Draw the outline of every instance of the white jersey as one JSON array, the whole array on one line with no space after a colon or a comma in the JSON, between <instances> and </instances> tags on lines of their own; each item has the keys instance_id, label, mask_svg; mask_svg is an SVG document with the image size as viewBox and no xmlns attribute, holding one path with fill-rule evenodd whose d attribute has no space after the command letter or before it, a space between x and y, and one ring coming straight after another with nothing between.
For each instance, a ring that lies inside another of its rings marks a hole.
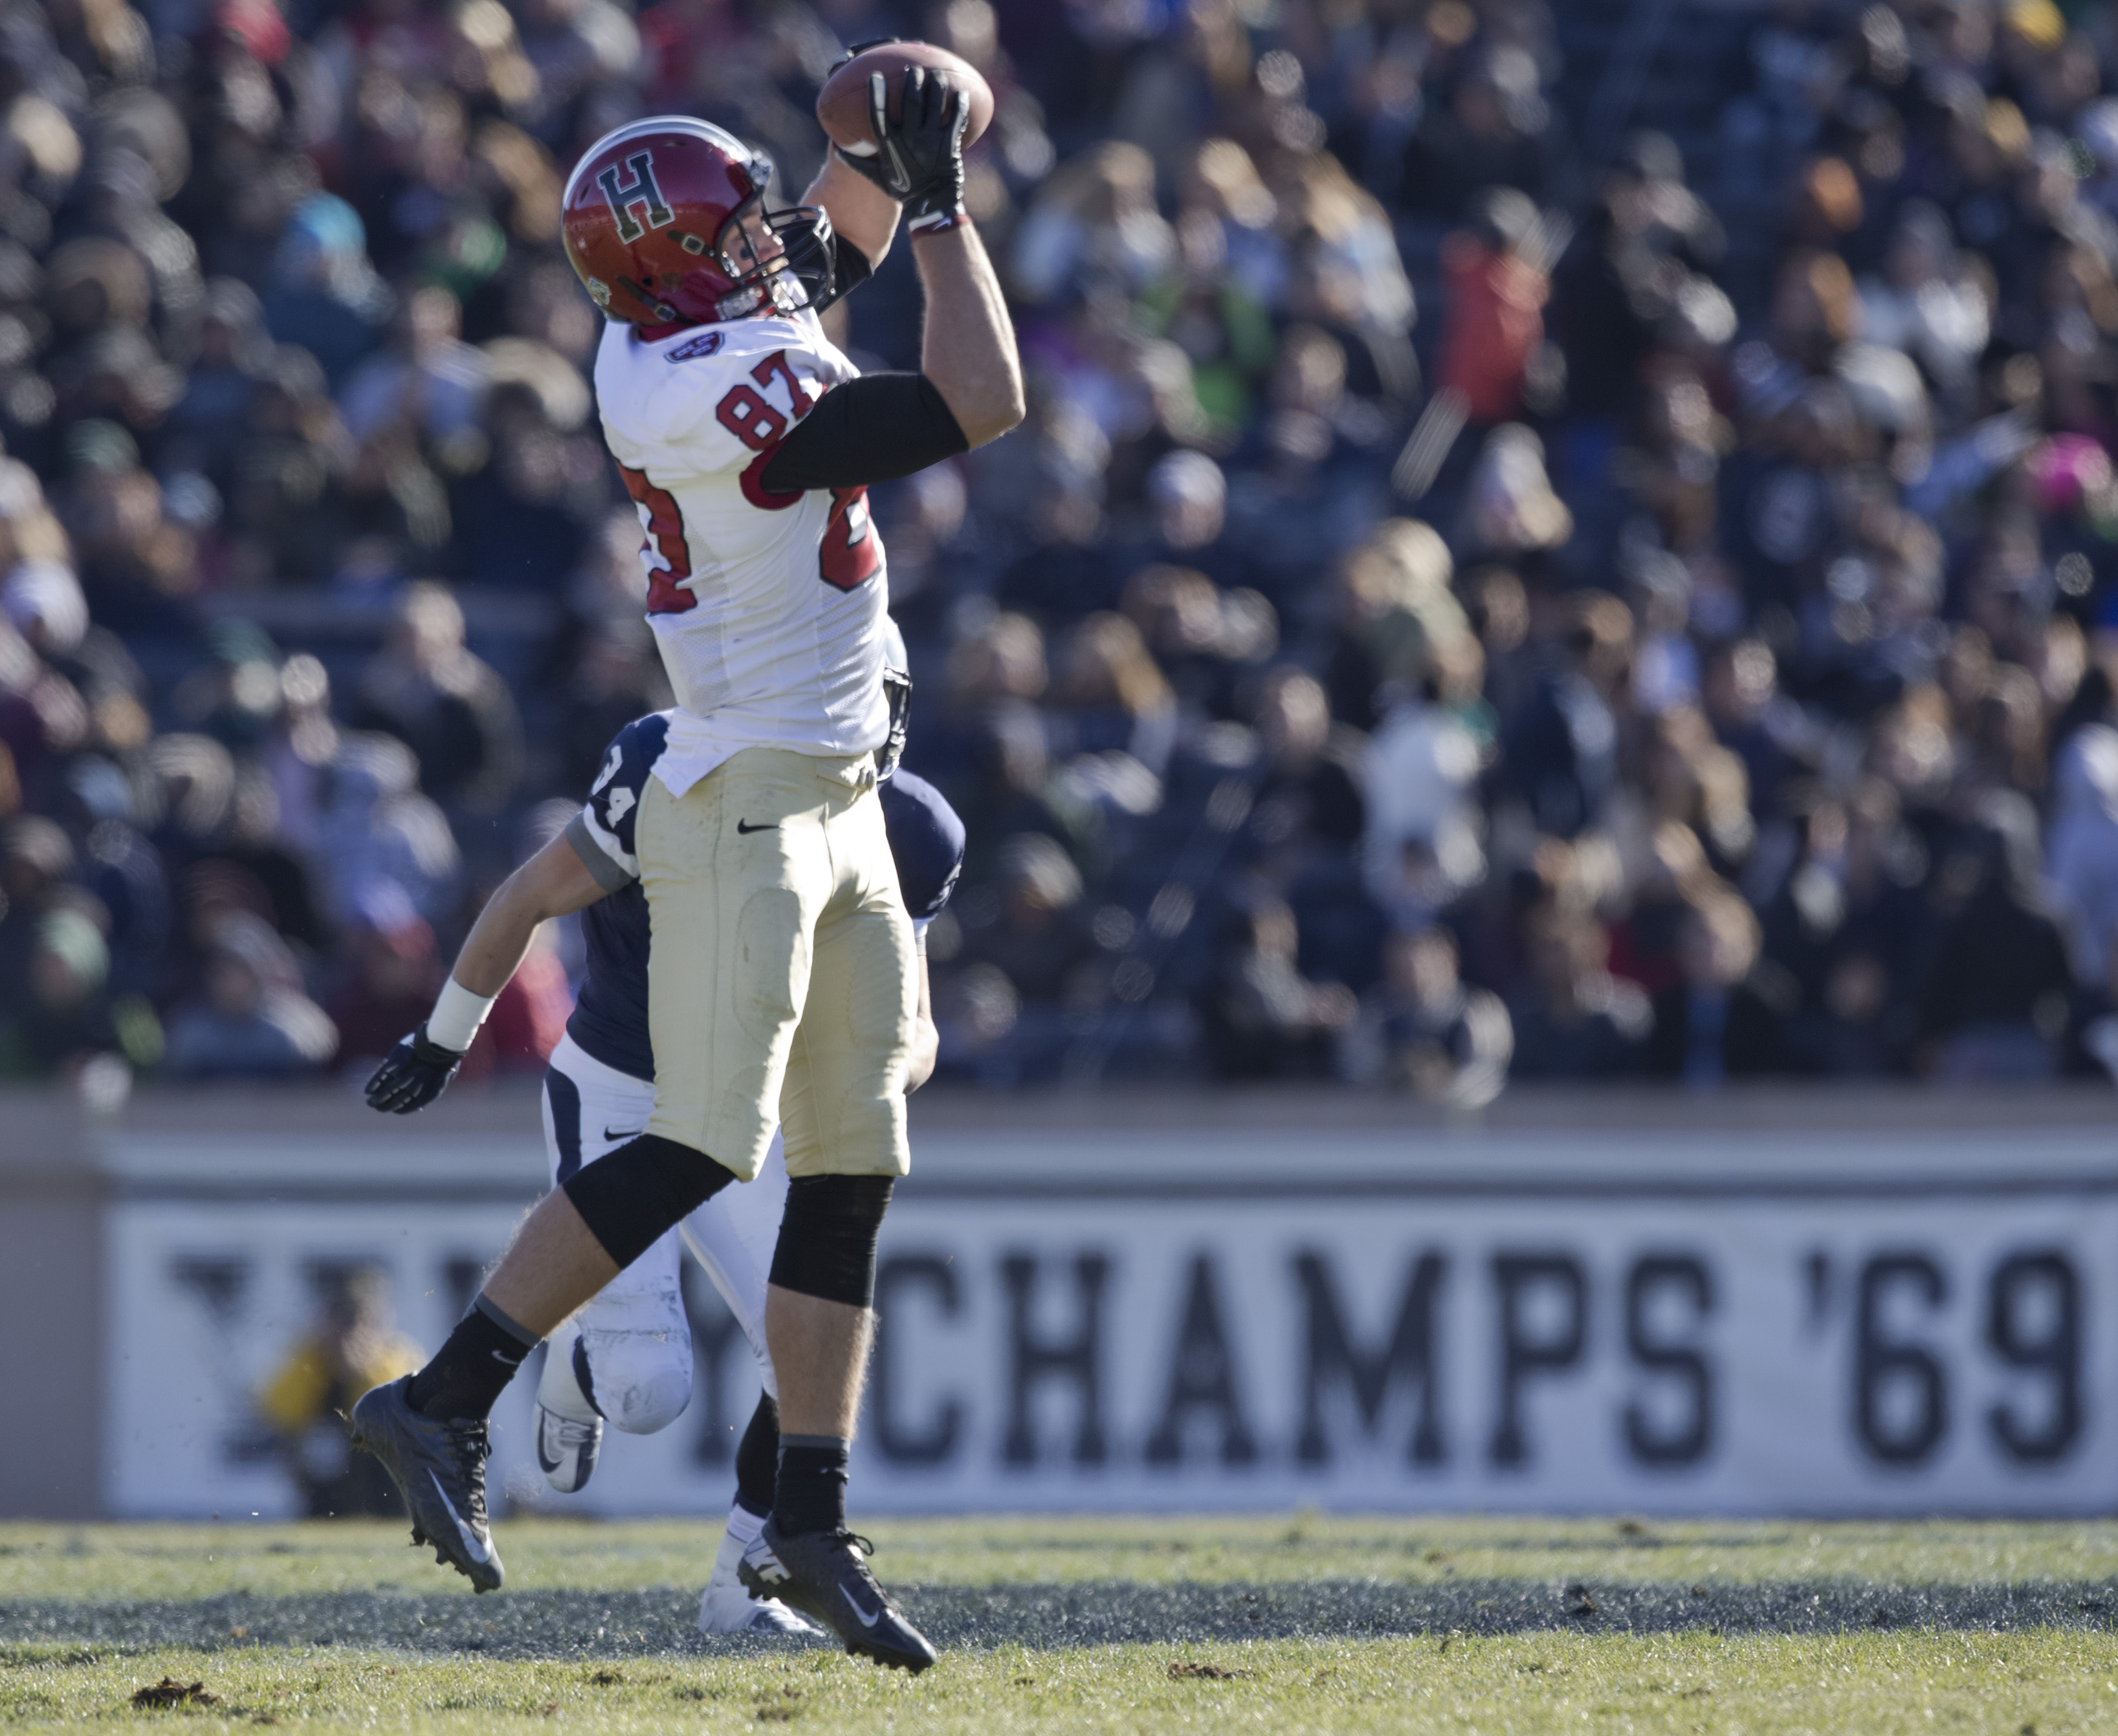
<instances>
[{"instance_id":1,"label":"white jersey","mask_svg":"<svg viewBox=\"0 0 2118 1736\"><path fill-rule=\"evenodd\" d=\"M881 747L890 727L882 675L887 595L882 542L870 522L864 487L769 495L761 478L779 441L826 392L858 373L808 312L688 328L659 341L642 341L627 324L610 323L601 342L594 376L605 436L643 522L649 613L679 707L654 773L678 796L741 749L767 746L833 758Z\"/></svg>"}]
</instances>

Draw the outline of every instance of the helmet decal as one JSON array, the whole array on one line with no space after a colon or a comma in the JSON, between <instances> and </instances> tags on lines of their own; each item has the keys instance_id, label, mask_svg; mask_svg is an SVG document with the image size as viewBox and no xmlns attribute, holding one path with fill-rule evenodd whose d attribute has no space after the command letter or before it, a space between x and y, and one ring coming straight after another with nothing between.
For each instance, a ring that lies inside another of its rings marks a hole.
<instances>
[{"instance_id":1,"label":"helmet decal","mask_svg":"<svg viewBox=\"0 0 2118 1736\"><path fill-rule=\"evenodd\" d=\"M664 114L633 122L603 136L577 162L562 196L563 243L570 264L603 314L619 321L670 325L711 323L826 307L836 287L835 242L821 208L766 209L770 163L730 133L697 118Z\"/></svg>"},{"instance_id":2,"label":"helmet decal","mask_svg":"<svg viewBox=\"0 0 2118 1736\"><path fill-rule=\"evenodd\" d=\"M640 239L648 229L664 227L674 221L674 215L666 202L654 176L652 152L645 150L627 156L623 167L631 178L629 182L621 182L617 164L603 169L595 179L616 216L618 239L628 244ZM646 221L645 229L632 216L634 207L643 207Z\"/></svg>"}]
</instances>

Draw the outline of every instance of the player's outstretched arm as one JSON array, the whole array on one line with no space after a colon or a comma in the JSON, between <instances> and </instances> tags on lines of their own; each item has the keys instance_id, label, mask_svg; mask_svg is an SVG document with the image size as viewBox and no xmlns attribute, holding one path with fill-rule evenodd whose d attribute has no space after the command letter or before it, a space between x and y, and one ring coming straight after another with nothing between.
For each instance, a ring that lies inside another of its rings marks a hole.
<instances>
[{"instance_id":1,"label":"player's outstretched arm","mask_svg":"<svg viewBox=\"0 0 2118 1736\"><path fill-rule=\"evenodd\" d=\"M364 1087L369 1106L388 1113L410 1114L436 1099L450 1083L495 999L519 968L539 926L545 920L580 911L606 894L566 836L557 836L502 883L478 917L430 1017L419 1028L400 1040Z\"/></svg>"},{"instance_id":2,"label":"player's outstretched arm","mask_svg":"<svg viewBox=\"0 0 2118 1736\"><path fill-rule=\"evenodd\" d=\"M888 120L878 74L873 85L872 120L879 146L873 159L834 153L830 169L902 205L926 300L921 373L869 375L832 390L781 441L761 478L765 492L779 495L891 481L998 437L1020 422L1024 412L1023 388L1013 330L997 275L964 208L961 141L969 113L965 95L914 68L907 73L899 121Z\"/></svg>"},{"instance_id":3,"label":"player's outstretched arm","mask_svg":"<svg viewBox=\"0 0 2118 1736\"><path fill-rule=\"evenodd\" d=\"M803 196L802 204L821 206L829 217L833 231L842 242L850 242L864 256L870 271L881 265L895 235L900 209L897 201L834 155L827 156L824 166Z\"/></svg>"},{"instance_id":4,"label":"player's outstretched arm","mask_svg":"<svg viewBox=\"0 0 2118 1736\"><path fill-rule=\"evenodd\" d=\"M854 156L836 148L828 161L848 177L902 205L927 298L921 373L939 393L969 447L984 445L1020 423L1025 410L1013 330L998 281L965 210L963 144L969 118L969 96L943 75L915 66L904 72L898 119L889 118L884 76L877 72L869 79L870 125L876 146L872 156Z\"/></svg>"},{"instance_id":5,"label":"player's outstretched arm","mask_svg":"<svg viewBox=\"0 0 2118 1736\"><path fill-rule=\"evenodd\" d=\"M915 231L913 252L926 297L921 372L945 401L970 448L985 445L1019 425L1024 415L1024 390L1014 331L998 279L978 233L965 217L949 225Z\"/></svg>"}]
</instances>

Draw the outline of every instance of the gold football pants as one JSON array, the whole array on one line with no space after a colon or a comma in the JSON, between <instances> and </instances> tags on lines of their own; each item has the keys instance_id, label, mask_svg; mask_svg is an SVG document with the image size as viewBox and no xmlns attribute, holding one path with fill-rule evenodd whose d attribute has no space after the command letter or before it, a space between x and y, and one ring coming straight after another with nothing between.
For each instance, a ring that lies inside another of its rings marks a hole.
<instances>
[{"instance_id":1,"label":"gold football pants","mask_svg":"<svg viewBox=\"0 0 2118 1736\"><path fill-rule=\"evenodd\" d=\"M746 1180L757 1175L776 1127L784 1127L788 1175L904 1175L909 1168L904 1092L918 997L913 942L875 787L872 756L826 760L778 749L742 750L677 799L655 778L647 779L636 825L636 853L650 912L650 1022L656 1069L654 1108L646 1130L702 1152Z\"/></svg>"}]
</instances>

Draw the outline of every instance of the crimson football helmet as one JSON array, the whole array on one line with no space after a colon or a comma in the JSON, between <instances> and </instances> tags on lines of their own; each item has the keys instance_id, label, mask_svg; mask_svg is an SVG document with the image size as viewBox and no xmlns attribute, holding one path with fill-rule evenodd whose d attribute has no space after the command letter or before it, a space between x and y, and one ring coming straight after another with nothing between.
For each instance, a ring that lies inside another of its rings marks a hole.
<instances>
[{"instance_id":1,"label":"crimson football helmet","mask_svg":"<svg viewBox=\"0 0 2118 1736\"><path fill-rule=\"evenodd\" d=\"M763 204L772 164L719 127L687 116L660 116L631 122L606 135L586 152L571 175L563 196L563 242L570 262L599 306L613 319L636 324L696 324L824 307L833 298L835 249L828 215L818 207L802 206L768 213Z\"/></svg>"}]
</instances>

